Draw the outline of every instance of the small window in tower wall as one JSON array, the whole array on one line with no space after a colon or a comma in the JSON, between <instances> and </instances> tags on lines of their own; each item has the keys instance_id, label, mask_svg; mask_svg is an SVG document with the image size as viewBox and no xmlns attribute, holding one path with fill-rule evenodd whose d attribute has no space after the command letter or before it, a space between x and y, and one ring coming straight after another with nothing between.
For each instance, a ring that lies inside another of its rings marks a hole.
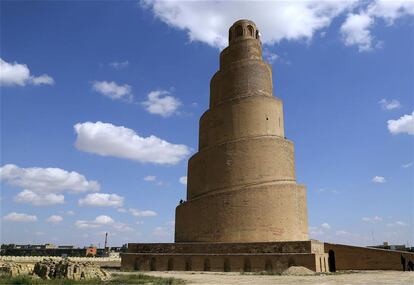
<instances>
[{"instance_id":1,"label":"small window in tower wall","mask_svg":"<svg viewBox=\"0 0 414 285\"><path fill-rule=\"evenodd\" d=\"M249 36L254 37L254 28L250 25L247 26L247 27L249 34Z\"/></svg>"},{"instance_id":2,"label":"small window in tower wall","mask_svg":"<svg viewBox=\"0 0 414 285\"><path fill-rule=\"evenodd\" d=\"M243 36L243 30L242 26L237 26L236 29L236 37L240 37Z\"/></svg>"}]
</instances>

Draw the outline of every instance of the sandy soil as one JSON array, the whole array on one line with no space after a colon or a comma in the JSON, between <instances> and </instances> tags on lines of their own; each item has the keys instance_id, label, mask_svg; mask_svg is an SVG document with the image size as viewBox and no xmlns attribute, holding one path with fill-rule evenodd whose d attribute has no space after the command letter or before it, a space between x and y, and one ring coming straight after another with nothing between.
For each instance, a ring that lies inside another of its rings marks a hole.
<instances>
[{"instance_id":1,"label":"sandy soil","mask_svg":"<svg viewBox=\"0 0 414 285\"><path fill-rule=\"evenodd\" d=\"M187 284L208 285L248 285L293 284L343 285L347 284L374 284L378 285L385 284L392 284L405 285L414 284L414 272L384 271L354 271L327 275L305 276L290 276L268 275L256 275L252 274L204 272L145 272L145 274L154 276L179 278L187 281Z\"/></svg>"}]
</instances>

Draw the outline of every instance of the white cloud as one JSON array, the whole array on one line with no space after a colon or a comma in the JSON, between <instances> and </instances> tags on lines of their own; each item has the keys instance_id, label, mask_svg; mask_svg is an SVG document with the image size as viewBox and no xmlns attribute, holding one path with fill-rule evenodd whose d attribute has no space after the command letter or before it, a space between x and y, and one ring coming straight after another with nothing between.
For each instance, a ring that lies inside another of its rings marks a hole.
<instances>
[{"instance_id":1,"label":"white cloud","mask_svg":"<svg viewBox=\"0 0 414 285\"><path fill-rule=\"evenodd\" d=\"M2 218L6 221L19 222L35 222L38 220L36 215L29 215L22 213L11 212Z\"/></svg>"},{"instance_id":2,"label":"white cloud","mask_svg":"<svg viewBox=\"0 0 414 285\"><path fill-rule=\"evenodd\" d=\"M367 51L372 49L372 44L373 38L371 35L369 28L373 25L374 21L369 15L363 13L361 14L348 14L346 21L342 25L340 29L345 45L349 46L356 45L358 46L360 52Z\"/></svg>"},{"instance_id":3,"label":"white cloud","mask_svg":"<svg viewBox=\"0 0 414 285\"><path fill-rule=\"evenodd\" d=\"M99 215L101 216L97 216L94 221L95 223L103 225L106 225L114 223L114 221L111 217L104 215Z\"/></svg>"},{"instance_id":4,"label":"white cloud","mask_svg":"<svg viewBox=\"0 0 414 285\"><path fill-rule=\"evenodd\" d=\"M176 97L170 96L168 91L162 90L158 90L152 91L147 95L148 99L149 100L142 102L148 112L152 114L160 115L164 117L168 117L174 114L181 105L181 103Z\"/></svg>"},{"instance_id":5,"label":"white cloud","mask_svg":"<svg viewBox=\"0 0 414 285\"><path fill-rule=\"evenodd\" d=\"M12 186L24 189L14 197L16 202L30 204L36 206L42 206L60 204L64 204L64 192L77 193L91 191L99 191L100 186L96 181L88 180L82 175L74 171L70 172L59 168L41 168L37 167L27 168L21 168L12 164L8 164L0 167L0 180L1 180Z\"/></svg>"},{"instance_id":6,"label":"white cloud","mask_svg":"<svg viewBox=\"0 0 414 285\"><path fill-rule=\"evenodd\" d=\"M155 181L156 180L156 176L150 175L144 177L144 181Z\"/></svg>"},{"instance_id":7,"label":"white cloud","mask_svg":"<svg viewBox=\"0 0 414 285\"><path fill-rule=\"evenodd\" d=\"M319 227L317 226L310 226L309 228L309 232L311 236L318 236L325 235L331 228L331 227L328 223L324 222Z\"/></svg>"},{"instance_id":8,"label":"white cloud","mask_svg":"<svg viewBox=\"0 0 414 285\"><path fill-rule=\"evenodd\" d=\"M115 223L113 226L114 229L119 232L129 232L133 231L133 228L128 225L124 223Z\"/></svg>"},{"instance_id":9,"label":"white cloud","mask_svg":"<svg viewBox=\"0 0 414 285\"><path fill-rule=\"evenodd\" d=\"M124 208L118 208L117 211L121 213L125 213L128 211Z\"/></svg>"},{"instance_id":10,"label":"white cloud","mask_svg":"<svg viewBox=\"0 0 414 285\"><path fill-rule=\"evenodd\" d=\"M109 123L95 122L97 123L88 122L75 124L74 128L77 134L75 146L80 150L104 156L111 156L133 160L143 163L166 164L176 164L188 156L190 152L189 148L185 145L173 144L152 135L148 137L141 137L133 130L120 126L116 126Z\"/></svg>"},{"instance_id":11,"label":"white cloud","mask_svg":"<svg viewBox=\"0 0 414 285\"><path fill-rule=\"evenodd\" d=\"M407 223L406 223L402 221L397 221L394 223L388 223L387 226L390 227L403 227L407 226Z\"/></svg>"},{"instance_id":12,"label":"white cloud","mask_svg":"<svg viewBox=\"0 0 414 285\"><path fill-rule=\"evenodd\" d=\"M329 224L327 223L322 223L321 225L321 229L322 228L327 230L331 228Z\"/></svg>"},{"instance_id":13,"label":"white cloud","mask_svg":"<svg viewBox=\"0 0 414 285\"><path fill-rule=\"evenodd\" d=\"M119 232L129 232L134 230L128 225L129 224L116 222L112 217L105 215L99 215L101 216L97 216L94 220L90 221L84 220L78 220L75 222L75 226L80 229L95 229L105 227L107 231L108 229L112 229ZM106 232L104 232L100 233L97 234L102 235ZM113 232L112 235L114 235Z\"/></svg>"},{"instance_id":14,"label":"white cloud","mask_svg":"<svg viewBox=\"0 0 414 285\"><path fill-rule=\"evenodd\" d=\"M53 193L57 194L67 191L72 193L76 193L92 191L99 191L100 187L98 182L91 180L88 181L84 176L74 171L69 172L59 168L42 168L38 167L26 168L21 168L13 164L6 164L0 168L0 179L10 185L28 190L37 194L42 195Z\"/></svg>"},{"instance_id":15,"label":"white cloud","mask_svg":"<svg viewBox=\"0 0 414 285\"><path fill-rule=\"evenodd\" d=\"M369 14L375 17L381 18L385 20L388 25L392 25L396 19L400 18L407 15L414 15L414 1L398 0L376 0L368 6L367 10Z\"/></svg>"},{"instance_id":16,"label":"white cloud","mask_svg":"<svg viewBox=\"0 0 414 285\"><path fill-rule=\"evenodd\" d=\"M129 61L127 60L125 61L118 62L120 61L111 62L109 65L113 68L117 70L119 70L125 68L129 65Z\"/></svg>"},{"instance_id":17,"label":"white cloud","mask_svg":"<svg viewBox=\"0 0 414 285\"><path fill-rule=\"evenodd\" d=\"M187 176L184 176L179 178L179 182L184 185L187 185Z\"/></svg>"},{"instance_id":18,"label":"white cloud","mask_svg":"<svg viewBox=\"0 0 414 285\"><path fill-rule=\"evenodd\" d=\"M65 213L68 215L73 215L76 213L72 210L70 210Z\"/></svg>"},{"instance_id":19,"label":"white cloud","mask_svg":"<svg viewBox=\"0 0 414 285\"><path fill-rule=\"evenodd\" d=\"M51 193L45 194L38 194L32 191L28 190L23 190L23 191L19 193L14 198L16 202L21 203L30 204L36 206L42 206L59 204L63 204L64 202L64 195L60 194Z\"/></svg>"},{"instance_id":20,"label":"white cloud","mask_svg":"<svg viewBox=\"0 0 414 285\"><path fill-rule=\"evenodd\" d=\"M156 183L154 184L158 186L163 186L164 184L164 182L160 181L158 181L156 176L150 175L144 177L144 181Z\"/></svg>"},{"instance_id":21,"label":"white cloud","mask_svg":"<svg viewBox=\"0 0 414 285\"><path fill-rule=\"evenodd\" d=\"M377 183L385 183L386 181L385 177L379 176L375 176L372 178L372 182Z\"/></svg>"},{"instance_id":22,"label":"white cloud","mask_svg":"<svg viewBox=\"0 0 414 285\"><path fill-rule=\"evenodd\" d=\"M336 235L341 236L346 236L353 235L349 232L344 230L338 230L340 231L336 231Z\"/></svg>"},{"instance_id":23,"label":"white cloud","mask_svg":"<svg viewBox=\"0 0 414 285\"><path fill-rule=\"evenodd\" d=\"M53 224L57 224L63 221L63 218L61 216L57 215L52 215L46 219L46 222L53 223Z\"/></svg>"},{"instance_id":24,"label":"white cloud","mask_svg":"<svg viewBox=\"0 0 414 285\"><path fill-rule=\"evenodd\" d=\"M360 10L359 14L349 14L346 20L341 27L341 32L343 36L344 43L349 46L354 45L358 46L360 52L371 50L374 44L374 39L371 33L371 29L376 21L376 19L381 19L385 20L388 26L393 25L395 20L407 15L414 15L414 1L400 1L396 0L392 1L388 0L376 0L371 3L364 9ZM381 42L375 44L377 47Z\"/></svg>"},{"instance_id":25,"label":"white cloud","mask_svg":"<svg viewBox=\"0 0 414 285\"><path fill-rule=\"evenodd\" d=\"M92 193L94 194L89 194L84 198L79 199L78 204L81 206L91 206L110 207L122 207L123 205L124 197L122 197L116 194L96 193Z\"/></svg>"},{"instance_id":26,"label":"white cloud","mask_svg":"<svg viewBox=\"0 0 414 285\"><path fill-rule=\"evenodd\" d=\"M37 85L45 84L48 85L53 85L54 83L53 78L45 74L37 77L30 74L30 71L27 65L23 64L20 64L16 62L11 63L7 62L0 58L0 86L4 85L5 86L13 86L15 85L24 86L28 84Z\"/></svg>"},{"instance_id":27,"label":"white cloud","mask_svg":"<svg viewBox=\"0 0 414 285\"><path fill-rule=\"evenodd\" d=\"M394 99L392 100L387 100L384 98L378 102L384 110L391 110L396 109L401 107L401 105L399 101Z\"/></svg>"},{"instance_id":28,"label":"white cloud","mask_svg":"<svg viewBox=\"0 0 414 285\"><path fill-rule=\"evenodd\" d=\"M173 229L169 227L163 227L159 226L155 228L154 229L152 233L154 237L161 238L166 238L172 236L173 232Z\"/></svg>"},{"instance_id":29,"label":"white cloud","mask_svg":"<svg viewBox=\"0 0 414 285\"><path fill-rule=\"evenodd\" d=\"M118 84L112 81L111 82L105 81L94 81L93 83L92 81L92 86L93 90L102 94L103 95L112 99L124 99L128 101L132 100L132 87L126 84L122 85L118 85Z\"/></svg>"},{"instance_id":30,"label":"white cloud","mask_svg":"<svg viewBox=\"0 0 414 285\"><path fill-rule=\"evenodd\" d=\"M362 221L366 222L373 223L381 222L383 219L383 218L378 216L375 216L371 217L364 217L363 216Z\"/></svg>"},{"instance_id":31,"label":"white cloud","mask_svg":"<svg viewBox=\"0 0 414 285\"><path fill-rule=\"evenodd\" d=\"M38 77L31 77L31 81L33 85L39 85L43 84L48 85L53 85L54 83L54 79L51 77L45 74Z\"/></svg>"},{"instance_id":32,"label":"white cloud","mask_svg":"<svg viewBox=\"0 0 414 285\"><path fill-rule=\"evenodd\" d=\"M318 193L324 193L339 194L340 192L340 191L333 189L335 190L333 190L322 188L318 189L315 191Z\"/></svg>"},{"instance_id":33,"label":"white cloud","mask_svg":"<svg viewBox=\"0 0 414 285\"><path fill-rule=\"evenodd\" d=\"M289 40L310 40L317 31L329 26L333 18L355 5L356 0L348 1L258 1L253 2L249 1L180 1L142 0L141 5L154 13L156 17L168 25L187 32L190 41L200 41L215 47L223 48L227 45L228 29L236 20L244 18L250 19L256 22L262 34L262 42L266 44L274 44L284 39Z\"/></svg>"},{"instance_id":34,"label":"white cloud","mask_svg":"<svg viewBox=\"0 0 414 285\"><path fill-rule=\"evenodd\" d=\"M410 162L402 165L403 168L407 168L411 167L414 163L414 162Z\"/></svg>"},{"instance_id":35,"label":"white cloud","mask_svg":"<svg viewBox=\"0 0 414 285\"><path fill-rule=\"evenodd\" d=\"M398 119L396 120L388 120L387 125L388 123L388 129L392 135L393 134L406 133L410 135L414 135L414 111L409 115L404 115Z\"/></svg>"},{"instance_id":36,"label":"white cloud","mask_svg":"<svg viewBox=\"0 0 414 285\"><path fill-rule=\"evenodd\" d=\"M130 208L129 211L133 216L140 217L150 217L157 216L157 213L155 211L149 210L143 210L143 211L136 209Z\"/></svg>"},{"instance_id":37,"label":"white cloud","mask_svg":"<svg viewBox=\"0 0 414 285\"><path fill-rule=\"evenodd\" d=\"M97 216L94 220L90 221L84 220L78 220L75 222L75 226L81 229L84 228L98 228L103 226L112 225L116 222L109 216L105 215L99 215L101 216Z\"/></svg>"}]
</instances>

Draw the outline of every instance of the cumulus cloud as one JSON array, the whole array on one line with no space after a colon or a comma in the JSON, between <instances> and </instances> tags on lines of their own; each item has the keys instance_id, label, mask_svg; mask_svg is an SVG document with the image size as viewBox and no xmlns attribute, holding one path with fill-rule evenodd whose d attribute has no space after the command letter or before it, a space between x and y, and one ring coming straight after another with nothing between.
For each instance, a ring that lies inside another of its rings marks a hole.
<instances>
[{"instance_id":1,"label":"cumulus cloud","mask_svg":"<svg viewBox=\"0 0 414 285\"><path fill-rule=\"evenodd\" d=\"M82 151L88 152L104 156L111 156L133 160L143 163L166 164L176 164L189 155L190 150L187 146L178 144L172 144L155 136L143 137L139 136L135 131L122 126L116 126L109 123L103 123L99 121L95 123L91 122L79 123L74 126L77 136L75 144L76 148Z\"/></svg>"},{"instance_id":2,"label":"cumulus cloud","mask_svg":"<svg viewBox=\"0 0 414 285\"><path fill-rule=\"evenodd\" d=\"M227 45L227 29L237 20L243 18L252 19L262 31L262 42L266 44L273 44L283 40L310 40L317 31L327 27L336 16L354 6L357 0L343 1L259 1L255 2L247 1L182 1L142 0L141 6L151 10L157 18L170 26L187 32L190 41L200 41L221 49Z\"/></svg>"},{"instance_id":3,"label":"cumulus cloud","mask_svg":"<svg viewBox=\"0 0 414 285\"><path fill-rule=\"evenodd\" d=\"M53 85L54 83L53 78L45 74L36 77L36 76L31 75L28 66L24 64L20 64L16 62L10 63L0 58L0 86L16 86L14 85L24 86L28 84L35 85L39 85L43 84L48 85Z\"/></svg>"},{"instance_id":4,"label":"cumulus cloud","mask_svg":"<svg viewBox=\"0 0 414 285\"><path fill-rule=\"evenodd\" d=\"M407 168L411 167L414 163L414 162L410 162L408 163L404 164L403 163L402 168Z\"/></svg>"},{"instance_id":5,"label":"cumulus cloud","mask_svg":"<svg viewBox=\"0 0 414 285\"><path fill-rule=\"evenodd\" d=\"M16 222L35 222L38 220L36 215L30 215L22 213L11 212L3 217L3 220L7 221Z\"/></svg>"},{"instance_id":6,"label":"cumulus cloud","mask_svg":"<svg viewBox=\"0 0 414 285\"><path fill-rule=\"evenodd\" d=\"M156 180L156 176L150 175L144 177L144 181L155 181Z\"/></svg>"},{"instance_id":7,"label":"cumulus cloud","mask_svg":"<svg viewBox=\"0 0 414 285\"><path fill-rule=\"evenodd\" d=\"M407 15L414 15L414 1L402 1L394 0L396 1L384 0L375 0L363 9L360 9L359 14L349 13L346 20L341 27L341 31L345 45L351 46L354 45L358 46L359 52L371 50L375 46L380 46L380 42L375 43L374 38L371 33L371 30L377 20L380 19L384 20L387 24L389 26L393 25L395 20Z\"/></svg>"},{"instance_id":8,"label":"cumulus cloud","mask_svg":"<svg viewBox=\"0 0 414 285\"><path fill-rule=\"evenodd\" d=\"M266 47L263 51L263 56L265 60L272 64L273 63L278 59L280 58L279 55L271 51L267 48Z\"/></svg>"},{"instance_id":9,"label":"cumulus cloud","mask_svg":"<svg viewBox=\"0 0 414 285\"><path fill-rule=\"evenodd\" d=\"M388 223L387 226L390 227L403 227L407 226L407 223L406 223L402 221L397 221L393 223Z\"/></svg>"},{"instance_id":10,"label":"cumulus cloud","mask_svg":"<svg viewBox=\"0 0 414 285\"><path fill-rule=\"evenodd\" d=\"M385 183L386 181L385 177L379 176L375 176L372 178L372 182L377 183Z\"/></svg>"},{"instance_id":11,"label":"cumulus cloud","mask_svg":"<svg viewBox=\"0 0 414 285\"><path fill-rule=\"evenodd\" d=\"M165 225L155 227L153 230L152 234L154 238L155 238L158 240L166 241L174 239L173 238L174 232L174 228L175 222L173 221L169 221L164 224Z\"/></svg>"},{"instance_id":12,"label":"cumulus cloud","mask_svg":"<svg viewBox=\"0 0 414 285\"><path fill-rule=\"evenodd\" d=\"M184 176L179 178L179 182L184 185L187 185L187 176Z\"/></svg>"},{"instance_id":13,"label":"cumulus cloud","mask_svg":"<svg viewBox=\"0 0 414 285\"><path fill-rule=\"evenodd\" d=\"M57 224L63 221L63 218L61 216L57 215L52 215L46 219L46 222L50 223Z\"/></svg>"},{"instance_id":14,"label":"cumulus cloud","mask_svg":"<svg viewBox=\"0 0 414 285\"><path fill-rule=\"evenodd\" d=\"M388 120L387 122L388 126L388 130L389 130L391 134L395 134L404 133L411 135L414 135L414 110L412 113L408 115L404 115L398 119L396 120Z\"/></svg>"},{"instance_id":15,"label":"cumulus cloud","mask_svg":"<svg viewBox=\"0 0 414 285\"><path fill-rule=\"evenodd\" d=\"M125 68L129 65L129 61L127 60L125 61L119 61L111 62L109 65L113 68L117 70L119 70Z\"/></svg>"},{"instance_id":16,"label":"cumulus cloud","mask_svg":"<svg viewBox=\"0 0 414 285\"><path fill-rule=\"evenodd\" d=\"M159 115L164 117L168 117L174 114L181 105L181 103L176 97L170 96L168 91L162 90L158 90L152 91L147 95L148 99L149 100L142 102L146 109L149 113Z\"/></svg>"},{"instance_id":17,"label":"cumulus cloud","mask_svg":"<svg viewBox=\"0 0 414 285\"><path fill-rule=\"evenodd\" d=\"M371 217L364 217L363 216L362 221L366 222L373 223L381 222L383 219L383 218L378 216L375 216Z\"/></svg>"},{"instance_id":18,"label":"cumulus cloud","mask_svg":"<svg viewBox=\"0 0 414 285\"><path fill-rule=\"evenodd\" d=\"M320 236L326 234L326 232L330 230L331 228L331 227L328 223L324 222L319 226L310 226L309 228L309 232L311 236Z\"/></svg>"},{"instance_id":19,"label":"cumulus cloud","mask_svg":"<svg viewBox=\"0 0 414 285\"><path fill-rule=\"evenodd\" d=\"M93 83L92 81L92 86L93 90L103 95L112 99L124 99L128 101L132 101L132 87L126 84L122 85L118 85L118 84L112 81L111 82L105 81L94 81Z\"/></svg>"},{"instance_id":20,"label":"cumulus cloud","mask_svg":"<svg viewBox=\"0 0 414 285\"><path fill-rule=\"evenodd\" d=\"M349 46L356 45L358 46L360 52L365 51L371 50L373 38L372 37L369 28L373 25L374 21L369 15L362 13L364 14L348 14L346 21L342 25L340 29L345 45Z\"/></svg>"},{"instance_id":21,"label":"cumulus cloud","mask_svg":"<svg viewBox=\"0 0 414 285\"><path fill-rule=\"evenodd\" d=\"M130 208L129 211L133 216L140 217L150 217L157 216L157 213L155 211L149 210L141 210L143 211L136 209Z\"/></svg>"},{"instance_id":22,"label":"cumulus cloud","mask_svg":"<svg viewBox=\"0 0 414 285\"><path fill-rule=\"evenodd\" d=\"M14 198L16 202L21 203L30 204L36 206L43 206L59 204L63 204L64 202L64 195L60 194L48 193L50 194L38 194L32 191L28 190L23 190L23 191L17 194Z\"/></svg>"},{"instance_id":23,"label":"cumulus cloud","mask_svg":"<svg viewBox=\"0 0 414 285\"><path fill-rule=\"evenodd\" d=\"M377 102L381 105L382 109L386 110L390 110L397 109L401 107L401 105L399 101L394 99L392 100L388 100L384 98Z\"/></svg>"},{"instance_id":24,"label":"cumulus cloud","mask_svg":"<svg viewBox=\"0 0 414 285\"><path fill-rule=\"evenodd\" d=\"M124 197L115 194L97 193L92 193L94 194L89 194L84 198L79 199L78 204L81 206L91 206L110 207L122 207L123 205Z\"/></svg>"},{"instance_id":25,"label":"cumulus cloud","mask_svg":"<svg viewBox=\"0 0 414 285\"><path fill-rule=\"evenodd\" d=\"M321 226L323 229L330 229L331 228L329 224L327 223L322 223Z\"/></svg>"},{"instance_id":26,"label":"cumulus cloud","mask_svg":"<svg viewBox=\"0 0 414 285\"><path fill-rule=\"evenodd\" d=\"M133 229L128 225L129 224L116 222L112 217L105 215L100 215L95 218L95 219L90 221L86 220L78 220L75 222L75 226L80 229L95 229L104 227L107 229L112 229L119 232L126 232L133 231Z\"/></svg>"},{"instance_id":27,"label":"cumulus cloud","mask_svg":"<svg viewBox=\"0 0 414 285\"><path fill-rule=\"evenodd\" d=\"M90 221L84 220L78 220L75 222L75 226L81 229L88 228L97 228L108 225L112 225L116 222L109 216L105 215L99 215L101 216L97 216L94 220Z\"/></svg>"},{"instance_id":28,"label":"cumulus cloud","mask_svg":"<svg viewBox=\"0 0 414 285\"><path fill-rule=\"evenodd\" d=\"M13 164L6 164L0 168L0 179L12 186L23 188L38 193L54 193L67 191L77 193L91 191L99 191L100 187L98 182L91 180L88 181L84 176L74 171L70 172L59 168L39 168L41 167L23 168Z\"/></svg>"},{"instance_id":29,"label":"cumulus cloud","mask_svg":"<svg viewBox=\"0 0 414 285\"><path fill-rule=\"evenodd\" d=\"M41 168L37 167L27 168L22 168L13 164L6 164L0 168L0 179L11 186L24 189L15 198L15 202L31 204L37 206L59 204L64 203L64 192L75 193L99 191L100 187L99 183L95 181L86 179L85 176L73 171L70 172L59 168Z\"/></svg>"}]
</instances>

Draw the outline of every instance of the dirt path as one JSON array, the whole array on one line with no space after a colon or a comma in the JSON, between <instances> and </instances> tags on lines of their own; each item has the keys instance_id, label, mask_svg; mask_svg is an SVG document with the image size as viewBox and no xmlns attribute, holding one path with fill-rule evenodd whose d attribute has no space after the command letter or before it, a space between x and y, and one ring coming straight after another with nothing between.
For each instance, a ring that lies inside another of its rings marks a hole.
<instances>
[{"instance_id":1,"label":"dirt path","mask_svg":"<svg viewBox=\"0 0 414 285\"><path fill-rule=\"evenodd\" d=\"M388 285L392 284L405 285L414 284L414 272L384 271L361 271L357 272L329 275L305 276L289 276L267 275L256 275L235 273L195 272L145 272L145 274L154 276L179 278L187 281L189 285L245 285L258 285L285 284L289 285L296 284L340 285L357 284L363 284Z\"/></svg>"}]
</instances>

